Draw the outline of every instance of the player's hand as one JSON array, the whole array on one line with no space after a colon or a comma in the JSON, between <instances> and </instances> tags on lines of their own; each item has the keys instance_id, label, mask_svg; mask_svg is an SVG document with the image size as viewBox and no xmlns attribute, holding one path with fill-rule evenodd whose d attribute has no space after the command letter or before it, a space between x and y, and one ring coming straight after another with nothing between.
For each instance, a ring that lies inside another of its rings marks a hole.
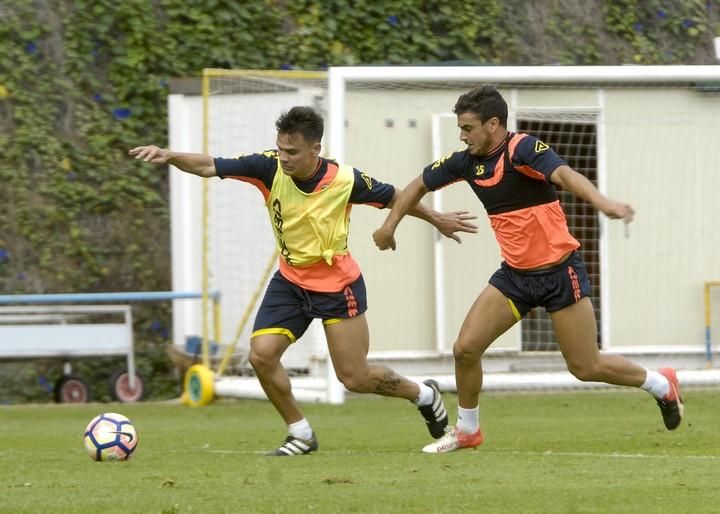
<instances>
[{"instance_id":1,"label":"player's hand","mask_svg":"<svg viewBox=\"0 0 720 514\"><path fill-rule=\"evenodd\" d=\"M477 233L478 227L467 220L477 219L477 216L471 214L467 211L452 211L454 212L440 213L436 218L434 224L440 233L446 237L454 240L461 244L461 239L455 232Z\"/></svg>"},{"instance_id":2,"label":"player's hand","mask_svg":"<svg viewBox=\"0 0 720 514\"><path fill-rule=\"evenodd\" d=\"M169 150L158 147L154 145L148 145L144 146L139 146L129 150L129 154L137 159L156 164L165 164L169 161L170 154Z\"/></svg>"},{"instance_id":3,"label":"player's hand","mask_svg":"<svg viewBox=\"0 0 720 514\"><path fill-rule=\"evenodd\" d=\"M635 213L633 209L630 205L620 202L614 201L610 201L609 205L602 211L610 218L613 219L622 219L626 224L631 222L634 218Z\"/></svg>"},{"instance_id":4,"label":"player's hand","mask_svg":"<svg viewBox=\"0 0 720 514\"><path fill-rule=\"evenodd\" d=\"M396 242L392 231L391 231L382 227L373 232L373 239L376 245L380 250L384 250L391 249L394 251L396 248Z\"/></svg>"}]
</instances>

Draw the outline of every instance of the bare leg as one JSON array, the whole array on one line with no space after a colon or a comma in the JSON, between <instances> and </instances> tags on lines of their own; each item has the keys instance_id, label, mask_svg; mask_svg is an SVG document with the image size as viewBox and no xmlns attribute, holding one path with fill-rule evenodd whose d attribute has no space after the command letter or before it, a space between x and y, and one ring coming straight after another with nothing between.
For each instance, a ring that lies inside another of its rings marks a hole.
<instances>
[{"instance_id":1,"label":"bare leg","mask_svg":"<svg viewBox=\"0 0 720 514\"><path fill-rule=\"evenodd\" d=\"M506 297L493 286L488 285L480 294L467 314L453 348L455 364L455 372L458 395L458 403L460 407L470 409L477 407L479 394L481 390L483 377L481 362L481 358L491 343L516 323L516 319Z\"/></svg>"},{"instance_id":2,"label":"bare leg","mask_svg":"<svg viewBox=\"0 0 720 514\"><path fill-rule=\"evenodd\" d=\"M304 417L292 393L290 379L286 371L280 362L280 358L291 343L287 336L278 334L264 334L252 338L249 360L255 372L266 395L287 424L295 423Z\"/></svg>"},{"instance_id":3,"label":"bare leg","mask_svg":"<svg viewBox=\"0 0 720 514\"><path fill-rule=\"evenodd\" d=\"M341 383L350 391L361 393L373 393L384 396L404 398L411 401L417 400L419 394L419 385L399 375L388 367L376 365L368 365L367 360L367 354L369 346L369 332L366 318L364 314L324 326L330 354L336 374Z\"/></svg>"},{"instance_id":4,"label":"bare leg","mask_svg":"<svg viewBox=\"0 0 720 514\"><path fill-rule=\"evenodd\" d=\"M616 385L639 387L645 382L646 370L622 356L601 353L597 346L597 331L596 320L590 299L585 297L581 301L550 314L561 351L566 362L569 370L575 377L583 381L590 381L603 382Z\"/></svg>"}]
</instances>

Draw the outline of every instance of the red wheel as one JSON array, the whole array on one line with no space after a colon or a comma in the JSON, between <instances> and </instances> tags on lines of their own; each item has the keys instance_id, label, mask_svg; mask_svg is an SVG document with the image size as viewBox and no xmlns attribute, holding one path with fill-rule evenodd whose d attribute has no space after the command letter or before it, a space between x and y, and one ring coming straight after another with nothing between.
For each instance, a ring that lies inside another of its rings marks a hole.
<instances>
[{"instance_id":1,"label":"red wheel","mask_svg":"<svg viewBox=\"0 0 720 514\"><path fill-rule=\"evenodd\" d=\"M121 370L115 372L110 379L110 396L116 401L125 403L138 401L142 399L146 392L144 384L139 375L135 374L135 383L134 388L130 388L130 374L125 370Z\"/></svg>"},{"instance_id":2,"label":"red wheel","mask_svg":"<svg viewBox=\"0 0 720 514\"><path fill-rule=\"evenodd\" d=\"M56 403L85 403L90 401L90 389L86 382L77 376L69 375L64 375L55 383L54 394Z\"/></svg>"}]
</instances>

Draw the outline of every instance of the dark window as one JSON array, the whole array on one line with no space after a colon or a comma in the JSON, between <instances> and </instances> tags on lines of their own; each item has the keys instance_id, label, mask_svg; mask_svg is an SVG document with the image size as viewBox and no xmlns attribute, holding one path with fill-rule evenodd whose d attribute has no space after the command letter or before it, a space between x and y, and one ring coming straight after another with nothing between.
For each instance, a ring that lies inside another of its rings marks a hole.
<instances>
[{"instance_id":1,"label":"dark window","mask_svg":"<svg viewBox=\"0 0 720 514\"><path fill-rule=\"evenodd\" d=\"M547 144L574 169L583 174L597 186L597 147L596 142L597 128L594 123L547 121L534 121L518 119L517 125L518 131L532 134ZM599 242L600 234L598 213L590 204L559 190L561 203L566 214L570 231L581 244L581 249L590 278L592 286L591 298L598 322L598 346L601 346L602 336L600 329L601 310L600 297L600 257ZM554 351L559 349L552 329L552 324L548 315L543 308L535 308L522 321L522 349L529 351Z\"/></svg>"}]
</instances>

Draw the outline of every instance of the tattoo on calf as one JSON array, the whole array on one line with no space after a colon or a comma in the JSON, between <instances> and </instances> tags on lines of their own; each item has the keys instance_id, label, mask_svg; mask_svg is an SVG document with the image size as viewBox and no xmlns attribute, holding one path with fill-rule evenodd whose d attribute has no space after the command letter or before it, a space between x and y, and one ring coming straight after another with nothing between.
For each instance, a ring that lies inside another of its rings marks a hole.
<instances>
[{"instance_id":1,"label":"tattoo on calf","mask_svg":"<svg viewBox=\"0 0 720 514\"><path fill-rule=\"evenodd\" d=\"M385 394L394 392L398 390L402 378L393 371L388 369L385 372L381 379L376 383L375 390L375 394Z\"/></svg>"}]
</instances>

